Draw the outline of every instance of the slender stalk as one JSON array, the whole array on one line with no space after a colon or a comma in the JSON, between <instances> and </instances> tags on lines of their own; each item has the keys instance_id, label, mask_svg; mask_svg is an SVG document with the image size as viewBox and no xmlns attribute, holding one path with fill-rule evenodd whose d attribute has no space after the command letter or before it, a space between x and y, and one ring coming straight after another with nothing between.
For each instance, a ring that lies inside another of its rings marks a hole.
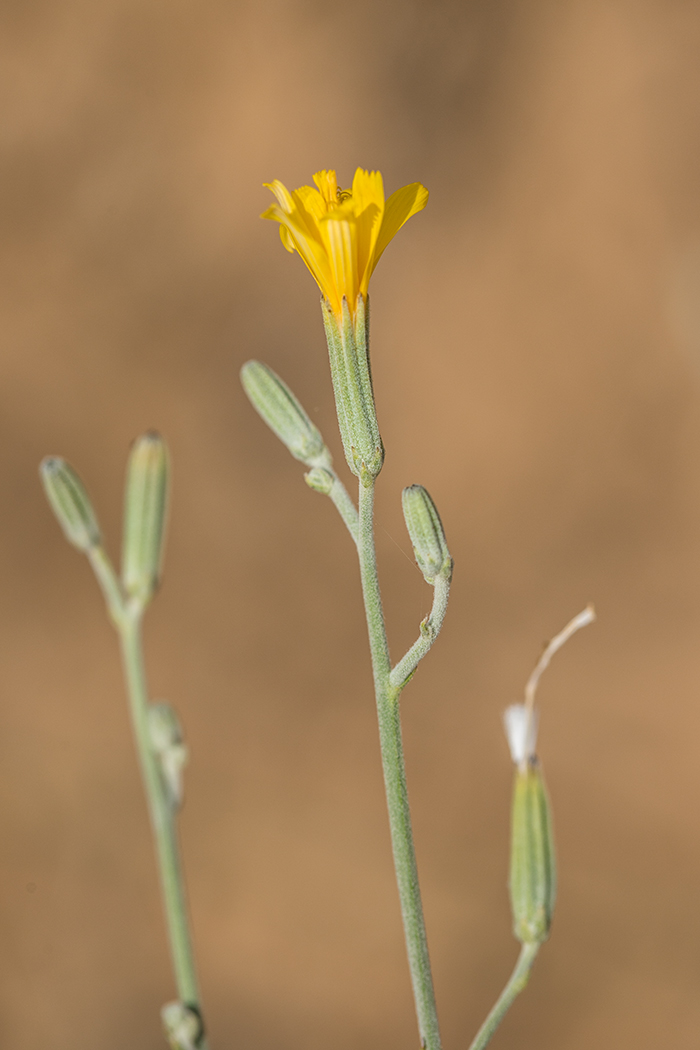
<instances>
[{"instance_id":1,"label":"slender stalk","mask_svg":"<svg viewBox=\"0 0 700 1050\"><path fill-rule=\"evenodd\" d=\"M418 639L392 670L390 676L390 684L394 687L403 688L417 667L419 663L431 648L439 633L446 613L450 587L450 579L439 577L435 580L433 605L430 614L421 624L421 633Z\"/></svg>"},{"instance_id":2,"label":"slender stalk","mask_svg":"<svg viewBox=\"0 0 700 1050\"><path fill-rule=\"evenodd\" d=\"M168 797L151 743L148 721L148 693L143 656L141 625L141 611L126 611L117 623L129 698L131 718L156 847L160 880L172 960L179 999L201 1017L200 997L188 920L186 894L178 840L175 811ZM198 1044L199 1050L206 1050L206 1041L203 1037Z\"/></svg>"},{"instance_id":3,"label":"slender stalk","mask_svg":"<svg viewBox=\"0 0 700 1050\"><path fill-rule=\"evenodd\" d=\"M367 483L359 482L358 548L363 596L368 630L376 695L388 693L389 677L391 668L384 616L378 577L374 533L374 479L368 479Z\"/></svg>"},{"instance_id":4,"label":"slender stalk","mask_svg":"<svg viewBox=\"0 0 700 1050\"><path fill-rule=\"evenodd\" d=\"M105 599L108 613L113 623L119 632L121 622L126 614L125 603L125 596L110 559L103 547L99 545L89 549L86 553Z\"/></svg>"},{"instance_id":5,"label":"slender stalk","mask_svg":"<svg viewBox=\"0 0 700 1050\"><path fill-rule=\"evenodd\" d=\"M344 485L333 471L334 481L329 496L337 509L356 545L358 541L358 513L352 500Z\"/></svg>"},{"instance_id":6,"label":"slender stalk","mask_svg":"<svg viewBox=\"0 0 700 1050\"><path fill-rule=\"evenodd\" d=\"M399 700L400 688L390 685L391 667L377 572L373 518L374 480L367 479L365 484L361 479L359 490L358 552L373 671L379 727L381 754L395 868L421 1043L428 1050L440 1050L440 1037L410 817L401 732Z\"/></svg>"},{"instance_id":7,"label":"slender stalk","mask_svg":"<svg viewBox=\"0 0 700 1050\"><path fill-rule=\"evenodd\" d=\"M470 1050L483 1050L487 1046L515 999L524 989L528 982L531 969L540 947L539 943L532 942L523 944L515 967L509 980L493 1008L470 1046Z\"/></svg>"}]
</instances>

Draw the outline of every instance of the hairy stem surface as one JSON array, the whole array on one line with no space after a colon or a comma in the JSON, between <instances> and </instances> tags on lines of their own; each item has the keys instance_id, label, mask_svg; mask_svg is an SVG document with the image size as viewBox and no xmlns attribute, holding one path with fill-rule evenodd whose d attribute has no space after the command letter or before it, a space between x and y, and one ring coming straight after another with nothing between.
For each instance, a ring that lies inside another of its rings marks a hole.
<instances>
[{"instance_id":1,"label":"hairy stem surface","mask_svg":"<svg viewBox=\"0 0 700 1050\"><path fill-rule=\"evenodd\" d=\"M373 518L374 480L359 485L358 549L364 602L368 628L377 707L381 753L394 859L410 970L422 1046L430 1050L440 1050L440 1037L410 817L401 732L399 700L400 688L390 684L391 667L377 572Z\"/></svg>"}]
</instances>

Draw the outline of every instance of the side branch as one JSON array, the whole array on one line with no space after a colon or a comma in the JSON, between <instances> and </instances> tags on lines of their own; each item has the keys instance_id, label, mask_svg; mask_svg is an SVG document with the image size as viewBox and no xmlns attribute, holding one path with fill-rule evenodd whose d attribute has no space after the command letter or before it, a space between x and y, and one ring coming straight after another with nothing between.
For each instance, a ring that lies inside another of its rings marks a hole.
<instances>
[{"instance_id":1,"label":"side branch","mask_svg":"<svg viewBox=\"0 0 700 1050\"><path fill-rule=\"evenodd\" d=\"M540 946L538 943L524 943L522 947L517 963L509 980L501 994L471 1045L469 1050L483 1050L488 1044L516 998L524 989L528 983L530 972Z\"/></svg>"},{"instance_id":2,"label":"side branch","mask_svg":"<svg viewBox=\"0 0 700 1050\"><path fill-rule=\"evenodd\" d=\"M402 743L398 692L391 688L389 681L391 667L377 574L373 522L374 480L368 486L360 482L359 501L359 536L358 551L374 678L382 762L394 860L408 957L422 1047L426 1050L441 1050L440 1037L412 832Z\"/></svg>"},{"instance_id":3,"label":"side branch","mask_svg":"<svg viewBox=\"0 0 700 1050\"><path fill-rule=\"evenodd\" d=\"M437 638L443 624L448 602L450 586L450 579L438 576L435 580L433 605L429 615L420 625L420 636L413 645L391 671L390 678L390 685L400 691L406 684L415 671L419 663L428 652Z\"/></svg>"},{"instance_id":4,"label":"side branch","mask_svg":"<svg viewBox=\"0 0 700 1050\"><path fill-rule=\"evenodd\" d=\"M333 470L333 483L328 494L334 504L347 528L356 546L358 543L358 512L353 501L344 485Z\"/></svg>"}]
</instances>

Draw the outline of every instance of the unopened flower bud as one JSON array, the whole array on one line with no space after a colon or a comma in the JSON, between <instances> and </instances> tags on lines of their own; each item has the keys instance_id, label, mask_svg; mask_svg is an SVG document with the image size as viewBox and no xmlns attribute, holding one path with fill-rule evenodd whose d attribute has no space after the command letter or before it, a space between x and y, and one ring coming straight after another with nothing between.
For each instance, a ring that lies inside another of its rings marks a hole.
<instances>
[{"instance_id":1,"label":"unopened flower bud","mask_svg":"<svg viewBox=\"0 0 700 1050\"><path fill-rule=\"evenodd\" d=\"M335 481L335 477L329 470L319 467L315 467L304 475L307 485L315 491L325 495L329 495Z\"/></svg>"},{"instance_id":2,"label":"unopened flower bud","mask_svg":"<svg viewBox=\"0 0 700 1050\"><path fill-rule=\"evenodd\" d=\"M151 599L158 586L163 555L169 469L167 447L158 433L148 432L136 440L132 448L127 469L122 567L122 581L126 594L145 605Z\"/></svg>"},{"instance_id":3,"label":"unopened flower bud","mask_svg":"<svg viewBox=\"0 0 700 1050\"><path fill-rule=\"evenodd\" d=\"M75 547L84 552L98 546L101 541L100 529L90 500L81 479L69 464L60 457L46 457L40 465L40 474L48 500L66 537Z\"/></svg>"},{"instance_id":4,"label":"unopened flower bud","mask_svg":"<svg viewBox=\"0 0 700 1050\"><path fill-rule=\"evenodd\" d=\"M522 943L541 943L548 938L556 896L556 864L549 799L538 762L534 759L516 768L512 809L510 878L509 883L515 937Z\"/></svg>"},{"instance_id":5,"label":"unopened flower bud","mask_svg":"<svg viewBox=\"0 0 700 1050\"><path fill-rule=\"evenodd\" d=\"M161 1010L161 1016L166 1037L172 1050L196 1050L201 1044L204 1032L201 1017L198 1009L179 1001L167 1003Z\"/></svg>"},{"instance_id":6,"label":"unopened flower bud","mask_svg":"<svg viewBox=\"0 0 700 1050\"><path fill-rule=\"evenodd\" d=\"M256 360L250 360L241 369L241 382L250 401L262 418L295 458L312 467L326 452L322 436L288 386L271 368Z\"/></svg>"},{"instance_id":7,"label":"unopened flower bud","mask_svg":"<svg viewBox=\"0 0 700 1050\"><path fill-rule=\"evenodd\" d=\"M426 489L419 485L413 485L402 490L402 503L405 522L412 543L416 561L427 582L432 585L438 576L450 579L452 571L452 559L448 549L442 524L437 509Z\"/></svg>"},{"instance_id":8,"label":"unopened flower bud","mask_svg":"<svg viewBox=\"0 0 700 1050\"><path fill-rule=\"evenodd\" d=\"M183 737L182 729L176 713L170 704L162 701L148 705L148 723L152 748L156 756L171 804L176 809L182 804L183 791L183 772L189 755Z\"/></svg>"}]
</instances>

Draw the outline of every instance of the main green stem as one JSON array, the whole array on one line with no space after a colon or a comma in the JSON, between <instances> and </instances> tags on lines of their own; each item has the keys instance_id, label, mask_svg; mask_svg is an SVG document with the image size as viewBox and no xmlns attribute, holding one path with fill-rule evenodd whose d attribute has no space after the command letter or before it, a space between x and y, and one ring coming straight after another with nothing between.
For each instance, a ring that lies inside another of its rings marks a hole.
<instances>
[{"instance_id":1,"label":"main green stem","mask_svg":"<svg viewBox=\"0 0 700 1050\"><path fill-rule=\"evenodd\" d=\"M368 628L377 707L381 754L393 852L410 970L422 1047L428 1050L440 1050L441 1044L412 832L402 743L399 704L400 688L390 685L391 667L377 571L373 520L374 480L360 480L359 494L358 550L364 602Z\"/></svg>"},{"instance_id":2,"label":"main green stem","mask_svg":"<svg viewBox=\"0 0 700 1050\"><path fill-rule=\"evenodd\" d=\"M528 982L531 969L539 949L539 943L524 943L515 967L509 980L471 1045L470 1050L483 1050L487 1046L498 1027L517 996L523 991Z\"/></svg>"},{"instance_id":3,"label":"main green stem","mask_svg":"<svg viewBox=\"0 0 700 1050\"><path fill-rule=\"evenodd\" d=\"M151 743L148 719L148 693L142 647L141 613L135 612L124 615L117 624L128 691L131 716L156 847L160 880L172 959L179 999L187 1006L193 1008L201 1016L200 997L188 920L186 894L178 840L175 813L166 793L166 788L160 773ZM200 1050L206 1050L206 1039L202 1038L198 1044Z\"/></svg>"}]
</instances>

